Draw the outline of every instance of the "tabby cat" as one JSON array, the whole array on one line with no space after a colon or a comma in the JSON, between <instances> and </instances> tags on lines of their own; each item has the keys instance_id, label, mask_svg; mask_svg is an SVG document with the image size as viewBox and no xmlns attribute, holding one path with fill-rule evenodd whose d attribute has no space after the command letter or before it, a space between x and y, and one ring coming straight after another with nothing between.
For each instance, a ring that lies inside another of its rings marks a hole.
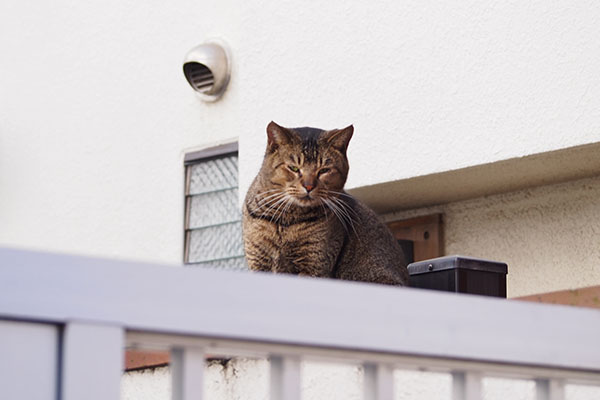
<instances>
[{"instance_id":1,"label":"tabby cat","mask_svg":"<svg viewBox=\"0 0 600 400\"><path fill-rule=\"evenodd\" d=\"M353 132L353 125L344 129L326 131L314 128L284 128L271 121L267 128L268 143L262 166L247 193L243 210L243 227L245 251L249 267L253 270L372 282L395 285L407 285L408 276L404 254L386 226L381 223L375 213L362 203L345 192L344 188L349 168L346 151Z\"/></svg>"}]
</instances>

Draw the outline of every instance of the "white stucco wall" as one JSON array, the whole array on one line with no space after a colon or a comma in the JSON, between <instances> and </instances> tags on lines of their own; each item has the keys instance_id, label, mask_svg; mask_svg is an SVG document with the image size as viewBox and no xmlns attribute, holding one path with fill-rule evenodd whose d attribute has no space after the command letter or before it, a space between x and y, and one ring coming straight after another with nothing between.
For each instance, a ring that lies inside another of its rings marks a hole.
<instances>
[{"instance_id":1,"label":"white stucco wall","mask_svg":"<svg viewBox=\"0 0 600 400\"><path fill-rule=\"evenodd\" d=\"M219 104L207 105L198 100L187 84L181 71L183 57L189 49L211 35L222 35L233 40L237 31L227 27L228 5L214 2L210 15L206 14L205 3L181 2L177 4L116 1L79 3L66 0L28 3L9 0L0 3L0 176L0 243L4 245L132 259L177 263L182 260L183 192L183 155L186 150L238 138L241 115L231 116L231 112L238 109L239 79L233 79L226 99Z\"/></svg>"}]
</instances>

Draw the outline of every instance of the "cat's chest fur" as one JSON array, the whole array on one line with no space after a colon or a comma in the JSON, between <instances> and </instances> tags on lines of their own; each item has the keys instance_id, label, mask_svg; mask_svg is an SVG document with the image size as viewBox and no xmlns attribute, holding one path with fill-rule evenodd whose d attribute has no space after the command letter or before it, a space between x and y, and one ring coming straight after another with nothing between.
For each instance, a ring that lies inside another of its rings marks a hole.
<instances>
[{"instance_id":1,"label":"cat's chest fur","mask_svg":"<svg viewBox=\"0 0 600 400\"><path fill-rule=\"evenodd\" d=\"M244 211L244 235L253 239L246 242L246 248L247 258L255 270L295 274L318 277L334 277L334 267L344 240L343 227L333 216L320 210L304 215L291 212L287 218L283 217L274 222L272 214L263 214L263 209L246 207Z\"/></svg>"}]
</instances>

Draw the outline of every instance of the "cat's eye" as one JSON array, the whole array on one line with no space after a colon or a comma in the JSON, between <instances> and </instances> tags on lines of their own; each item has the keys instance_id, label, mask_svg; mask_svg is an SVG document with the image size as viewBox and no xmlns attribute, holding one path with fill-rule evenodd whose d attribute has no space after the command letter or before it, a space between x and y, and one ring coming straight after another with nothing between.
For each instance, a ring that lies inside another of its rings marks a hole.
<instances>
[{"instance_id":1,"label":"cat's eye","mask_svg":"<svg viewBox=\"0 0 600 400\"><path fill-rule=\"evenodd\" d=\"M330 171L330 168L324 168L320 170L319 171L319 175L326 173Z\"/></svg>"},{"instance_id":2,"label":"cat's eye","mask_svg":"<svg viewBox=\"0 0 600 400\"><path fill-rule=\"evenodd\" d=\"M288 168L292 171L296 173L299 172L299 168L295 166L289 165L288 164Z\"/></svg>"}]
</instances>

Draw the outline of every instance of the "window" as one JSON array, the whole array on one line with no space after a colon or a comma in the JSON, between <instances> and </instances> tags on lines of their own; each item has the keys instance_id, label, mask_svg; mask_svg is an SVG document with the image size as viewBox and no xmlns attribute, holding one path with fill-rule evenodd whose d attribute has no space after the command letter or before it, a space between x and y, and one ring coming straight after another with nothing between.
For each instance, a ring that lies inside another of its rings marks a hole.
<instances>
[{"instance_id":1,"label":"window","mask_svg":"<svg viewBox=\"0 0 600 400\"><path fill-rule=\"evenodd\" d=\"M233 143L187 154L185 158L186 173L185 196L185 249L184 262L191 265L206 266L228 269L246 269L243 247L241 221L241 212L238 202L238 158L237 143Z\"/></svg>"}]
</instances>

